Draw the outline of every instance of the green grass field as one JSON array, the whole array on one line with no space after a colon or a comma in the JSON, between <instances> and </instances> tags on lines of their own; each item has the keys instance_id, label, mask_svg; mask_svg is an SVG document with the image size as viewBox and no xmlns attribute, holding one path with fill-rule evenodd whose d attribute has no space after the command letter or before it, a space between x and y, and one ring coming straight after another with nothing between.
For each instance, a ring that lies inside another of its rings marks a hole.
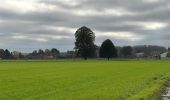
<instances>
[{"instance_id":1,"label":"green grass field","mask_svg":"<svg viewBox=\"0 0 170 100\"><path fill-rule=\"evenodd\" d=\"M0 100L157 100L164 85L167 81L170 74L170 61L109 61L96 60L92 61L0 61Z\"/></svg>"}]
</instances>

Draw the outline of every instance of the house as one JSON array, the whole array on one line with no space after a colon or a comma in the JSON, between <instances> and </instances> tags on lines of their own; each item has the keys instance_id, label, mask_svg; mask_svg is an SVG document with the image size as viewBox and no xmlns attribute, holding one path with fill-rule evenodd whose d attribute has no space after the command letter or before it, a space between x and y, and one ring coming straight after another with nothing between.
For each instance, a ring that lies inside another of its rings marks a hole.
<instances>
[{"instance_id":1,"label":"house","mask_svg":"<svg viewBox=\"0 0 170 100\"><path fill-rule=\"evenodd\" d=\"M161 59L168 59L168 52L164 52L166 53L161 53L160 55Z\"/></svg>"},{"instance_id":2,"label":"house","mask_svg":"<svg viewBox=\"0 0 170 100\"><path fill-rule=\"evenodd\" d=\"M60 54L60 58L75 58L75 54L76 56L75 51L68 51L66 52L61 52Z\"/></svg>"},{"instance_id":3,"label":"house","mask_svg":"<svg viewBox=\"0 0 170 100\"><path fill-rule=\"evenodd\" d=\"M142 53L137 53L134 55L138 58L143 58L145 54L141 52Z\"/></svg>"},{"instance_id":4,"label":"house","mask_svg":"<svg viewBox=\"0 0 170 100\"><path fill-rule=\"evenodd\" d=\"M158 51L152 51L150 55L150 58L153 59L161 59L160 54L160 52Z\"/></svg>"},{"instance_id":5,"label":"house","mask_svg":"<svg viewBox=\"0 0 170 100\"><path fill-rule=\"evenodd\" d=\"M51 55L46 56L46 55L42 58L45 59L53 59L55 58Z\"/></svg>"}]
</instances>

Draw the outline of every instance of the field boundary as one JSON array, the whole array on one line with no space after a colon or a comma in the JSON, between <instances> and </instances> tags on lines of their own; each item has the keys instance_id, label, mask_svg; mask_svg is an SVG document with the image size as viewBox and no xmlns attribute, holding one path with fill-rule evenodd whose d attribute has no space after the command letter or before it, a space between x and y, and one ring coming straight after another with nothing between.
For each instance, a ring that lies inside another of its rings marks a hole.
<instances>
[{"instance_id":1,"label":"field boundary","mask_svg":"<svg viewBox=\"0 0 170 100\"><path fill-rule=\"evenodd\" d=\"M170 86L170 77L168 76L163 76L160 80L156 80L155 83L156 84L150 84L149 86L138 93L137 94L133 94L135 95L130 97L126 100L162 100L162 95L166 92L166 88Z\"/></svg>"}]
</instances>

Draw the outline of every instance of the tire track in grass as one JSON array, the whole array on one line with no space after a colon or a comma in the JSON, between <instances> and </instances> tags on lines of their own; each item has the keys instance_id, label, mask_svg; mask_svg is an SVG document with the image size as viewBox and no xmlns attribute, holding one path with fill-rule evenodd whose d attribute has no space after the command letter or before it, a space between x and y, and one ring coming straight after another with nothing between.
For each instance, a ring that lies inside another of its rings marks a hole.
<instances>
[{"instance_id":1,"label":"tire track in grass","mask_svg":"<svg viewBox=\"0 0 170 100\"><path fill-rule=\"evenodd\" d=\"M170 99L165 98L165 99L162 98L162 91L163 91L165 86L169 81L169 73L166 73L166 74L158 78L152 82L151 81L150 85L147 85L149 86L145 88L136 94L135 94L127 99L128 100L161 100L159 99L163 100L170 100ZM170 92L170 87L169 90ZM169 91L168 93L170 93ZM169 94L168 96L170 96Z\"/></svg>"}]
</instances>

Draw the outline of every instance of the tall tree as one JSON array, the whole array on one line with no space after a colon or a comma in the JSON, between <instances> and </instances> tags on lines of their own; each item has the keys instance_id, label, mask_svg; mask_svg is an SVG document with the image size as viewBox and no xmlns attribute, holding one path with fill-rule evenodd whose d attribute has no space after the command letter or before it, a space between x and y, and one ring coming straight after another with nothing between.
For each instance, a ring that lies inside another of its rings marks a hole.
<instances>
[{"instance_id":1,"label":"tall tree","mask_svg":"<svg viewBox=\"0 0 170 100\"><path fill-rule=\"evenodd\" d=\"M102 44L100 48L99 54L101 58L107 58L109 61L110 58L117 57L117 50L114 45L110 39L106 39L108 40L105 40Z\"/></svg>"},{"instance_id":2,"label":"tall tree","mask_svg":"<svg viewBox=\"0 0 170 100\"><path fill-rule=\"evenodd\" d=\"M19 59L23 59L24 57L25 56L21 53L19 53L18 57Z\"/></svg>"},{"instance_id":3,"label":"tall tree","mask_svg":"<svg viewBox=\"0 0 170 100\"><path fill-rule=\"evenodd\" d=\"M44 55L44 51L41 49L39 49L38 52L38 56L42 59Z\"/></svg>"},{"instance_id":4,"label":"tall tree","mask_svg":"<svg viewBox=\"0 0 170 100\"><path fill-rule=\"evenodd\" d=\"M0 49L0 58L4 59L5 57L5 51L2 49Z\"/></svg>"},{"instance_id":5,"label":"tall tree","mask_svg":"<svg viewBox=\"0 0 170 100\"><path fill-rule=\"evenodd\" d=\"M130 46L124 46L121 50L122 55L125 57L131 57L132 55L133 48Z\"/></svg>"},{"instance_id":6,"label":"tall tree","mask_svg":"<svg viewBox=\"0 0 170 100\"><path fill-rule=\"evenodd\" d=\"M6 49L5 52L5 59L10 59L12 56L8 49Z\"/></svg>"},{"instance_id":7,"label":"tall tree","mask_svg":"<svg viewBox=\"0 0 170 100\"><path fill-rule=\"evenodd\" d=\"M45 49L44 55L45 54L47 56L51 56L51 51L49 49Z\"/></svg>"},{"instance_id":8,"label":"tall tree","mask_svg":"<svg viewBox=\"0 0 170 100\"><path fill-rule=\"evenodd\" d=\"M58 57L60 53L58 49L54 48L52 48L51 51L53 57L56 58Z\"/></svg>"},{"instance_id":9,"label":"tall tree","mask_svg":"<svg viewBox=\"0 0 170 100\"><path fill-rule=\"evenodd\" d=\"M35 50L30 54L33 56L37 56L38 54L37 50Z\"/></svg>"},{"instance_id":10,"label":"tall tree","mask_svg":"<svg viewBox=\"0 0 170 100\"><path fill-rule=\"evenodd\" d=\"M76 31L75 36L76 40L75 44L75 48L77 52L77 54L84 58L85 60L89 57L93 57L95 54L95 47L94 43L95 39L95 35L92 31L92 30L84 26L80 28Z\"/></svg>"},{"instance_id":11,"label":"tall tree","mask_svg":"<svg viewBox=\"0 0 170 100\"><path fill-rule=\"evenodd\" d=\"M38 52L39 55L43 55L44 53L45 52L41 49L39 49Z\"/></svg>"}]
</instances>

